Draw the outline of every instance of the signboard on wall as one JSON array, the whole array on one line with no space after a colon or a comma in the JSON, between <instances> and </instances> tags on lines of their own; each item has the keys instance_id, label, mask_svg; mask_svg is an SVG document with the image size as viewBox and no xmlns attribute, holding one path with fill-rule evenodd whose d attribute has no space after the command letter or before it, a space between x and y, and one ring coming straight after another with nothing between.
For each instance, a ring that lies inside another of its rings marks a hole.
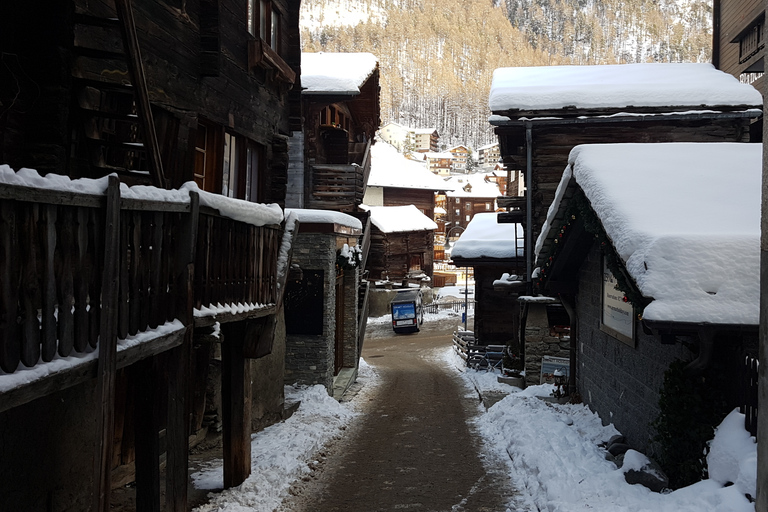
<instances>
[{"instance_id":1,"label":"signboard on wall","mask_svg":"<svg viewBox=\"0 0 768 512\"><path fill-rule=\"evenodd\" d=\"M634 310L632 304L627 301L623 292L618 289L616 280L603 259L602 300L602 309L600 329L610 335L634 347L634 332L635 320Z\"/></svg>"}]
</instances>

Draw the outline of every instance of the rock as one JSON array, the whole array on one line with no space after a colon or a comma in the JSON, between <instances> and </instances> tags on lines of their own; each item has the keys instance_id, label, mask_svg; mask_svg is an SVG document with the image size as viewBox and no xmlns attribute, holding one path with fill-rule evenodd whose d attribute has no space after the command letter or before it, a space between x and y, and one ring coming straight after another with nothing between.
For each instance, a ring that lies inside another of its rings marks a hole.
<instances>
[{"instance_id":1,"label":"rock","mask_svg":"<svg viewBox=\"0 0 768 512\"><path fill-rule=\"evenodd\" d=\"M626 443L626 439L623 435L619 434L612 436L605 444L605 446L609 446L615 443L621 443L625 444Z\"/></svg>"},{"instance_id":2,"label":"rock","mask_svg":"<svg viewBox=\"0 0 768 512\"><path fill-rule=\"evenodd\" d=\"M624 443L616 442L611 444L607 448L608 452L615 456L623 454L632 448L630 445Z\"/></svg>"},{"instance_id":3,"label":"rock","mask_svg":"<svg viewBox=\"0 0 768 512\"><path fill-rule=\"evenodd\" d=\"M624 472L625 480L630 484L640 484L654 492L660 492L668 487L669 482L667 476L655 461L634 450L628 450L623 456L617 457L616 462L621 462L620 468Z\"/></svg>"}]
</instances>

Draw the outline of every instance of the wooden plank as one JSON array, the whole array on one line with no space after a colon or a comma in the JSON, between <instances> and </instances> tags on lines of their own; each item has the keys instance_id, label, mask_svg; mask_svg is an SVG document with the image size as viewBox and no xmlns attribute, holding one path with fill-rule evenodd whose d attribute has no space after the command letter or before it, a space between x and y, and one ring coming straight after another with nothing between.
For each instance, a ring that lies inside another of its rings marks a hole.
<instances>
[{"instance_id":1,"label":"wooden plank","mask_svg":"<svg viewBox=\"0 0 768 512\"><path fill-rule=\"evenodd\" d=\"M139 332L140 328L141 302L142 300L141 283L141 269L144 263L142 262L143 254L141 249L142 239L142 217L140 212L131 212L132 229L130 245L131 263L129 275L130 287L130 306L129 327L128 331L130 335L134 335Z\"/></svg>"},{"instance_id":2,"label":"wooden plank","mask_svg":"<svg viewBox=\"0 0 768 512\"><path fill-rule=\"evenodd\" d=\"M163 245L164 218L162 212L154 212L153 217L152 230L151 263L148 268L150 287L148 301L150 308L148 322L148 326L153 329L164 322L163 307L164 292L161 291L161 286L164 282L161 276L163 251L170 250Z\"/></svg>"},{"instance_id":3,"label":"wooden plank","mask_svg":"<svg viewBox=\"0 0 768 512\"><path fill-rule=\"evenodd\" d=\"M105 203L104 196L86 194L75 192L36 188L18 185L4 184L0 189L0 199L9 199L27 202L41 203L54 205L73 206L97 208L103 208Z\"/></svg>"},{"instance_id":4,"label":"wooden plank","mask_svg":"<svg viewBox=\"0 0 768 512\"><path fill-rule=\"evenodd\" d=\"M56 292L55 259L57 207L53 205L42 205L42 220L43 281L42 294L42 339L41 356L43 361L47 362L52 360L56 354L57 330L55 314L57 301Z\"/></svg>"},{"instance_id":5,"label":"wooden plank","mask_svg":"<svg viewBox=\"0 0 768 512\"><path fill-rule=\"evenodd\" d=\"M76 267L74 275L75 302L74 321L74 350L83 353L88 345L88 285L92 270L88 262L88 210L82 207L77 209L76 222L76 236L77 244Z\"/></svg>"},{"instance_id":6,"label":"wooden plank","mask_svg":"<svg viewBox=\"0 0 768 512\"><path fill-rule=\"evenodd\" d=\"M15 203L11 201L5 200L0 203L0 367L6 372L11 373L16 370L21 356L20 340L17 325L19 295L18 248L18 238Z\"/></svg>"},{"instance_id":7,"label":"wooden plank","mask_svg":"<svg viewBox=\"0 0 768 512\"><path fill-rule=\"evenodd\" d=\"M222 344L222 368L223 456L224 488L231 488L239 485L250 475L251 459L250 443L251 425L251 409L250 362L244 357L242 343L244 332L243 321L221 325L225 340Z\"/></svg>"},{"instance_id":8,"label":"wooden plank","mask_svg":"<svg viewBox=\"0 0 768 512\"><path fill-rule=\"evenodd\" d=\"M61 258L59 275L57 280L58 290L58 354L63 357L69 356L74 348L74 263L76 247L75 238L75 213L71 207L61 207L62 211L60 248Z\"/></svg>"},{"instance_id":9,"label":"wooden plank","mask_svg":"<svg viewBox=\"0 0 768 512\"><path fill-rule=\"evenodd\" d=\"M102 281L103 291L101 322L99 333L99 353L97 373L97 394L100 413L97 422L98 448L95 460L94 496L95 502L94 511L108 512L110 508L112 441L114 433L114 406L117 332L117 305L119 250L119 234L120 222L119 199L120 195L119 180L113 176L109 178L105 224L104 264Z\"/></svg>"},{"instance_id":10,"label":"wooden plank","mask_svg":"<svg viewBox=\"0 0 768 512\"><path fill-rule=\"evenodd\" d=\"M97 346L100 334L101 320L101 312L102 306L101 302L102 282L104 267L104 257L106 238L106 231L104 227L105 220L103 214L99 211L93 209L90 213L89 231L92 238L89 242L94 259L94 264L92 277L89 284L89 303L90 307L88 311L89 321L89 344L93 349Z\"/></svg>"},{"instance_id":11,"label":"wooden plank","mask_svg":"<svg viewBox=\"0 0 768 512\"><path fill-rule=\"evenodd\" d=\"M22 282L21 286L22 328L21 362L28 367L34 366L40 358L41 337L40 324L37 313L40 293L40 286L41 278L38 274L37 264L38 258L38 221L39 205L33 204L25 206L22 215L22 230L25 236L21 237L22 255Z\"/></svg>"},{"instance_id":12,"label":"wooden plank","mask_svg":"<svg viewBox=\"0 0 768 512\"><path fill-rule=\"evenodd\" d=\"M166 478L166 511L179 512L187 512L188 457L189 452L190 418L189 414L191 387L190 364L193 329L188 329L183 343L172 351L167 353L168 387L168 411L166 433L166 451L167 455Z\"/></svg>"}]
</instances>

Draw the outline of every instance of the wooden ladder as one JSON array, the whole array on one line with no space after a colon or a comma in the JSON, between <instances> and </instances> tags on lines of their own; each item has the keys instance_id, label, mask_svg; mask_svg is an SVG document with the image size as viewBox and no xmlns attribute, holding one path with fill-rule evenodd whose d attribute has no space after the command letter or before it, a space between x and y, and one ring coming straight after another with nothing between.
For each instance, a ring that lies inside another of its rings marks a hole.
<instances>
[{"instance_id":1,"label":"wooden ladder","mask_svg":"<svg viewBox=\"0 0 768 512\"><path fill-rule=\"evenodd\" d=\"M114 11L101 4L101 10L94 9L97 13L76 12L74 16L73 77L76 95L75 110L79 116L75 124L73 166L80 167L80 176L98 177L113 173L129 184L150 184L162 188L167 188L154 121L149 100L143 64L130 0L114 0Z\"/></svg>"}]
</instances>

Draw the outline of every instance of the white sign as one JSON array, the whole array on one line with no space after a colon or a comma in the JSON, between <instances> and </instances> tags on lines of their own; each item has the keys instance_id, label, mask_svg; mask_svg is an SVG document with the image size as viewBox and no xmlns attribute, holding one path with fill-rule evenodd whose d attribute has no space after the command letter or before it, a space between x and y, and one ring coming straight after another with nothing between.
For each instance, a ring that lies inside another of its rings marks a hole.
<instances>
[{"instance_id":1,"label":"white sign","mask_svg":"<svg viewBox=\"0 0 768 512\"><path fill-rule=\"evenodd\" d=\"M632 304L626 300L624 293L618 289L616 280L604 261L603 266L602 299L602 315L601 328L606 327L603 330L623 341L634 345L634 312Z\"/></svg>"}]
</instances>

